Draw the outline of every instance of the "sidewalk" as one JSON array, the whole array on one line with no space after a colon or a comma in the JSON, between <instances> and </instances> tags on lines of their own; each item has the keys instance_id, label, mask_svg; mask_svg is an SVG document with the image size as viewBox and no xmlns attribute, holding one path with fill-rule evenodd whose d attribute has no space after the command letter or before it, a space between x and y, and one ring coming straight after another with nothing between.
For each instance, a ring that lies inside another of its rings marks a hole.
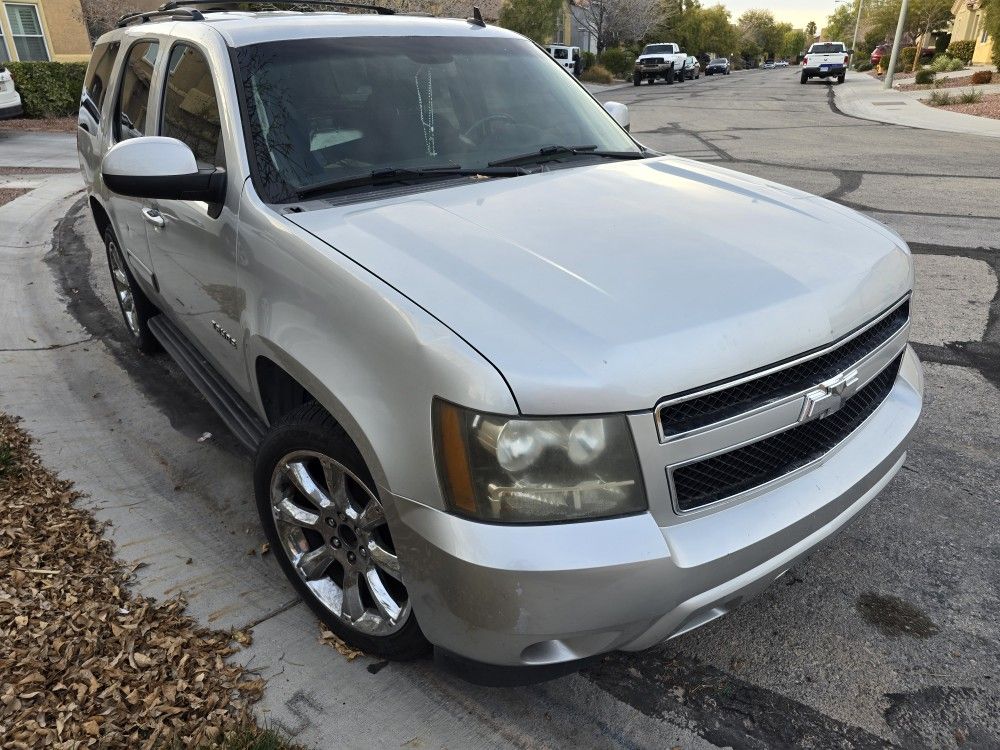
<instances>
[{"instance_id":1,"label":"sidewalk","mask_svg":"<svg viewBox=\"0 0 1000 750\"><path fill-rule=\"evenodd\" d=\"M956 133L1000 138L1000 120L936 109L921 103L920 100L930 97L930 90L902 92L882 89L882 82L864 74L849 75L845 84L833 86L837 107L845 114L865 119L910 127ZM993 84L977 87L987 93L993 89ZM958 92L962 89L950 89L949 91Z\"/></svg>"}]
</instances>

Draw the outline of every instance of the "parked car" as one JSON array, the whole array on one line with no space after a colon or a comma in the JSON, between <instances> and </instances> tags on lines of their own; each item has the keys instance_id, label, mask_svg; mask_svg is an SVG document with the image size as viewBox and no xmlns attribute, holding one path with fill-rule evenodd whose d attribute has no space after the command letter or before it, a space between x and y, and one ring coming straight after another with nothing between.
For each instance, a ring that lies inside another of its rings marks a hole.
<instances>
[{"instance_id":1,"label":"parked car","mask_svg":"<svg viewBox=\"0 0 1000 750\"><path fill-rule=\"evenodd\" d=\"M686 60L684 72L687 79L696 79L700 78L701 72L701 65L695 56L691 56L689 55Z\"/></svg>"},{"instance_id":2,"label":"parked car","mask_svg":"<svg viewBox=\"0 0 1000 750\"><path fill-rule=\"evenodd\" d=\"M8 119L16 117L20 117L23 113L22 101L19 93L16 91L13 79L9 71L4 67L0 66L0 119Z\"/></svg>"},{"instance_id":3,"label":"parked car","mask_svg":"<svg viewBox=\"0 0 1000 750\"><path fill-rule=\"evenodd\" d=\"M706 75L712 75L716 74L729 75L731 71L731 66L730 61L726 58L714 58L706 65L705 70Z\"/></svg>"},{"instance_id":4,"label":"parked car","mask_svg":"<svg viewBox=\"0 0 1000 750\"><path fill-rule=\"evenodd\" d=\"M775 61L772 59L768 59L770 60L765 60L763 67L765 69L774 69L775 67Z\"/></svg>"},{"instance_id":5,"label":"parked car","mask_svg":"<svg viewBox=\"0 0 1000 750\"><path fill-rule=\"evenodd\" d=\"M812 44L802 62L802 69L800 75L800 83L805 84L811 78L817 77L823 79L832 77L837 79L837 83L841 84L845 81L847 69L850 57L850 52L842 42L821 42Z\"/></svg>"},{"instance_id":6,"label":"parked car","mask_svg":"<svg viewBox=\"0 0 1000 750\"><path fill-rule=\"evenodd\" d=\"M884 56L887 63L891 55L892 48L892 44L880 44L875 47L870 56L870 61L873 67L877 67ZM936 51L934 47L924 47L921 51L921 60L931 60L936 56Z\"/></svg>"},{"instance_id":7,"label":"parked car","mask_svg":"<svg viewBox=\"0 0 1000 750\"><path fill-rule=\"evenodd\" d=\"M913 263L905 241L872 219L813 195L711 165L651 152L626 133L627 107L599 103L527 38L473 19L331 13L215 11L212 0L131 15L97 41L86 75L77 138L88 204L105 243L113 290L135 350L150 355L163 346L251 452L256 506L274 557L303 601L344 642L383 658L414 658L433 644L437 659L477 682L511 682L551 678L607 651L644 649L717 618L768 586L862 511L900 468L921 407L922 369L907 342Z\"/></svg>"},{"instance_id":8,"label":"parked car","mask_svg":"<svg viewBox=\"0 0 1000 750\"><path fill-rule=\"evenodd\" d=\"M652 85L659 77L671 85L675 80L683 81L686 75L685 70L688 56L680 49L679 45L672 43L656 43L646 45L634 63L633 80L634 85L638 87L643 79Z\"/></svg>"},{"instance_id":9,"label":"parked car","mask_svg":"<svg viewBox=\"0 0 1000 750\"><path fill-rule=\"evenodd\" d=\"M789 65L788 61L784 60L779 60L775 62L775 67L788 67Z\"/></svg>"},{"instance_id":10,"label":"parked car","mask_svg":"<svg viewBox=\"0 0 1000 750\"><path fill-rule=\"evenodd\" d=\"M581 61L580 48L561 45L549 45L546 49L553 58L558 61L560 65L570 72L577 76L581 73Z\"/></svg>"}]
</instances>

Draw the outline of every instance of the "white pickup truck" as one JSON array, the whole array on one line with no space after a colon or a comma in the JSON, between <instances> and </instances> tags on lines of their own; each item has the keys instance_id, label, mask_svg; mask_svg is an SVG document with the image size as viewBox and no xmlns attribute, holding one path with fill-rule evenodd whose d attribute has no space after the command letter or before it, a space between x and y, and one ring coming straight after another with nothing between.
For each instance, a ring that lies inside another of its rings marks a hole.
<instances>
[{"instance_id":1,"label":"white pickup truck","mask_svg":"<svg viewBox=\"0 0 1000 750\"><path fill-rule=\"evenodd\" d=\"M688 55L675 43L654 43L645 46L634 64L633 81L634 85L639 86L643 78L652 84L658 78L663 78L668 84L672 84L675 80L683 81L685 76L685 67Z\"/></svg>"},{"instance_id":2,"label":"white pickup truck","mask_svg":"<svg viewBox=\"0 0 1000 750\"><path fill-rule=\"evenodd\" d=\"M802 62L802 70L800 76L800 83L805 84L810 78L817 77L822 78L837 77L837 83L844 83L847 69L852 51L847 49L846 45L840 42L820 42L812 44Z\"/></svg>"}]
</instances>

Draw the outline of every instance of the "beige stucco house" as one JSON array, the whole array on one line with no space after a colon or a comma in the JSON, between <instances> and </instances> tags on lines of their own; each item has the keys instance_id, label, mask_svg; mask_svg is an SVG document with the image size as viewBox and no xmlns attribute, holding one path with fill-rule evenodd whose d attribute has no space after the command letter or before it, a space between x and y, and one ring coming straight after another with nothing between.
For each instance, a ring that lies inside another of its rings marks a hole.
<instances>
[{"instance_id":1,"label":"beige stucco house","mask_svg":"<svg viewBox=\"0 0 1000 750\"><path fill-rule=\"evenodd\" d=\"M951 41L974 40L976 44L972 64L991 64L993 45L998 42L990 36L985 29L985 11L982 7L981 0L955 0L952 10L954 16Z\"/></svg>"},{"instance_id":2,"label":"beige stucco house","mask_svg":"<svg viewBox=\"0 0 1000 750\"><path fill-rule=\"evenodd\" d=\"M55 61L68 62L89 60L91 47L87 31L82 18L80 0L0 0L0 61Z\"/></svg>"}]
</instances>

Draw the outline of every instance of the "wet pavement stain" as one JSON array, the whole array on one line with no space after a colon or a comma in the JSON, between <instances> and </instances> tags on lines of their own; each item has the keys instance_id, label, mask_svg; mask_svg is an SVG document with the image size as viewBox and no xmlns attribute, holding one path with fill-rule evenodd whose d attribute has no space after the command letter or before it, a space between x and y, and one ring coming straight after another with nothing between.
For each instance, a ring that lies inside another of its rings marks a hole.
<instances>
[{"instance_id":1,"label":"wet pavement stain","mask_svg":"<svg viewBox=\"0 0 1000 750\"><path fill-rule=\"evenodd\" d=\"M857 608L864 619L869 623L875 626L886 636L896 638L904 635L922 639L930 637L940 632L940 628L925 614L913 605L897 597L867 592L858 597Z\"/></svg>"}]
</instances>

